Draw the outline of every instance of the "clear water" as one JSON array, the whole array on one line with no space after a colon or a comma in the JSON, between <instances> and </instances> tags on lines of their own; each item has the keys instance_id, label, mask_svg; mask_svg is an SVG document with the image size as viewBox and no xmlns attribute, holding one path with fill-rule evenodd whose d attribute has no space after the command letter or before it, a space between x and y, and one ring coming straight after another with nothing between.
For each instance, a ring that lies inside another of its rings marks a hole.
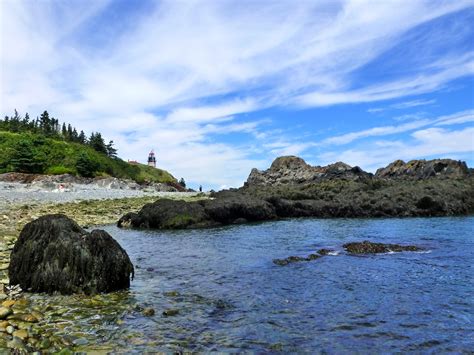
<instances>
[{"instance_id":1,"label":"clear water","mask_svg":"<svg viewBox=\"0 0 474 355\"><path fill-rule=\"evenodd\" d=\"M160 350L283 352L403 352L426 353L474 351L474 345L474 217L460 218L400 219L302 219L192 231L139 231L121 230L111 226L104 227L127 251L137 268L129 295L138 304L154 308L157 313L152 317L144 317L138 312L126 314L121 328L135 332L134 341L120 344L138 352ZM401 253L365 256L351 256L344 253L341 246L346 242L363 240L418 245L428 249L423 253ZM285 258L291 255L305 256L323 247L342 251L336 256L327 256L314 261L294 263L283 267L272 263L273 258ZM165 318L162 313L165 309L179 309L179 315ZM176 290L180 295L167 293Z\"/></svg>"}]
</instances>

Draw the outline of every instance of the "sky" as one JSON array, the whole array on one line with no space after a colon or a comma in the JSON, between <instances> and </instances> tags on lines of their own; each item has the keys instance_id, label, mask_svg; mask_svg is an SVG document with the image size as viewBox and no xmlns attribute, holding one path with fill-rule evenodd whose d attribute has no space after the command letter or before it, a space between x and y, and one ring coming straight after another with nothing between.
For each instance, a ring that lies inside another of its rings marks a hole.
<instances>
[{"instance_id":1,"label":"sky","mask_svg":"<svg viewBox=\"0 0 474 355\"><path fill-rule=\"evenodd\" d=\"M71 123L88 134L97 130L108 140L113 140L121 158L145 162L150 150L155 149L158 167L168 170L177 178L183 177L191 188L203 184L204 190L242 186L252 168L267 169L277 156L298 155L312 165L324 165L340 161L373 172L395 160L446 158L466 161L471 168L474 163L474 1L358 0L243 1L73 0L0 0L1 60L0 114L11 115L15 109L35 117L46 109L54 118Z\"/></svg>"}]
</instances>

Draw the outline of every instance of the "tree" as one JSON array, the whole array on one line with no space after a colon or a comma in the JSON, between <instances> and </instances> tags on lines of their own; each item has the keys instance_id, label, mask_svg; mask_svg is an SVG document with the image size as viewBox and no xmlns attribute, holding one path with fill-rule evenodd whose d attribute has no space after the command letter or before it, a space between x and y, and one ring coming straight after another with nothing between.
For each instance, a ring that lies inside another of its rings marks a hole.
<instances>
[{"instance_id":1,"label":"tree","mask_svg":"<svg viewBox=\"0 0 474 355\"><path fill-rule=\"evenodd\" d=\"M44 169L44 161L40 157L36 155L32 145L30 141L22 140L17 143L14 155L12 156L11 163L14 171L25 173L42 173Z\"/></svg>"},{"instance_id":2,"label":"tree","mask_svg":"<svg viewBox=\"0 0 474 355\"><path fill-rule=\"evenodd\" d=\"M98 163L92 160L85 152L81 152L76 162L76 169L79 175L85 177L94 177L95 172L98 168Z\"/></svg>"},{"instance_id":3,"label":"tree","mask_svg":"<svg viewBox=\"0 0 474 355\"><path fill-rule=\"evenodd\" d=\"M108 154L107 148L103 139L100 133L95 133L93 132L89 140L89 145L95 150L101 153Z\"/></svg>"},{"instance_id":4,"label":"tree","mask_svg":"<svg viewBox=\"0 0 474 355\"><path fill-rule=\"evenodd\" d=\"M87 141L84 131L81 130L81 131L78 137L78 143L82 144L86 144L87 142Z\"/></svg>"},{"instance_id":5,"label":"tree","mask_svg":"<svg viewBox=\"0 0 474 355\"><path fill-rule=\"evenodd\" d=\"M184 178L181 178L178 183L180 184L178 185L180 185L184 188L186 188L186 184Z\"/></svg>"},{"instance_id":6,"label":"tree","mask_svg":"<svg viewBox=\"0 0 474 355\"><path fill-rule=\"evenodd\" d=\"M116 158L117 156L117 148L116 150L113 146L114 143L112 139L107 145L106 148L107 148L107 152L108 156L112 158Z\"/></svg>"}]
</instances>

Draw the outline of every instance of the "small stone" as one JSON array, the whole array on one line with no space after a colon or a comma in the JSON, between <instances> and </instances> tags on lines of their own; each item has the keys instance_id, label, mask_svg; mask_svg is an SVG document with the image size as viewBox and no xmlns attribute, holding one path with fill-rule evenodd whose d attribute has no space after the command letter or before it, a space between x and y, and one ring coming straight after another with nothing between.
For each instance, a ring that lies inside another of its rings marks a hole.
<instances>
[{"instance_id":1,"label":"small stone","mask_svg":"<svg viewBox=\"0 0 474 355\"><path fill-rule=\"evenodd\" d=\"M169 309L162 312L163 316L174 316L179 314L179 310L177 309Z\"/></svg>"},{"instance_id":2,"label":"small stone","mask_svg":"<svg viewBox=\"0 0 474 355\"><path fill-rule=\"evenodd\" d=\"M143 315L146 316L153 316L155 314L155 310L152 308L145 308L142 312Z\"/></svg>"},{"instance_id":3,"label":"small stone","mask_svg":"<svg viewBox=\"0 0 474 355\"><path fill-rule=\"evenodd\" d=\"M0 293L0 301L2 301L6 299L7 299L8 296L6 294Z\"/></svg>"},{"instance_id":4,"label":"small stone","mask_svg":"<svg viewBox=\"0 0 474 355\"><path fill-rule=\"evenodd\" d=\"M0 307L0 319L4 319L8 316L14 312L9 308L7 307Z\"/></svg>"},{"instance_id":5,"label":"small stone","mask_svg":"<svg viewBox=\"0 0 474 355\"><path fill-rule=\"evenodd\" d=\"M73 341L74 345L79 346L83 346L88 344L90 342L85 338L78 338Z\"/></svg>"},{"instance_id":6,"label":"small stone","mask_svg":"<svg viewBox=\"0 0 474 355\"><path fill-rule=\"evenodd\" d=\"M51 342L48 338L44 338L41 342L39 346L41 350L42 349L47 349L51 347Z\"/></svg>"},{"instance_id":7,"label":"small stone","mask_svg":"<svg viewBox=\"0 0 474 355\"><path fill-rule=\"evenodd\" d=\"M12 319L25 322L33 323L37 323L38 321L38 319L34 316L31 314L15 314L8 319Z\"/></svg>"},{"instance_id":8,"label":"small stone","mask_svg":"<svg viewBox=\"0 0 474 355\"><path fill-rule=\"evenodd\" d=\"M164 292L164 296L169 297L176 297L180 295L178 291L167 291L169 292Z\"/></svg>"},{"instance_id":9,"label":"small stone","mask_svg":"<svg viewBox=\"0 0 474 355\"><path fill-rule=\"evenodd\" d=\"M10 325L6 327L6 332L9 334L13 334L13 333L15 330L16 329L12 326Z\"/></svg>"},{"instance_id":10,"label":"small stone","mask_svg":"<svg viewBox=\"0 0 474 355\"><path fill-rule=\"evenodd\" d=\"M1 328L5 328L9 325L11 324L7 321L0 321L0 326Z\"/></svg>"},{"instance_id":11,"label":"small stone","mask_svg":"<svg viewBox=\"0 0 474 355\"><path fill-rule=\"evenodd\" d=\"M10 307L12 306L17 302L14 300L9 299L11 300L7 300L2 303L2 306L5 307L9 308Z\"/></svg>"},{"instance_id":12,"label":"small stone","mask_svg":"<svg viewBox=\"0 0 474 355\"><path fill-rule=\"evenodd\" d=\"M27 330L23 329L21 329L13 332L13 336L16 337L20 338L20 339L24 340L28 338L28 334Z\"/></svg>"}]
</instances>

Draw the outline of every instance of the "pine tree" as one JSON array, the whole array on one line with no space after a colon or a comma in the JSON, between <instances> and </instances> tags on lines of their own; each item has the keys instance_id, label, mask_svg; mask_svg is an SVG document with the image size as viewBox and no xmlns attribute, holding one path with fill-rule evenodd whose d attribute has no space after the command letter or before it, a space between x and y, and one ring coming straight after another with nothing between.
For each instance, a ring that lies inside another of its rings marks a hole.
<instances>
[{"instance_id":1,"label":"pine tree","mask_svg":"<svg viewBox=\"0 0 474 355\"><path fill-rule=\"evenodd\" d=\"M107 148L103 139L100 133L96 132L96 133L93 132L89 140L89 145L95 150L101 153L108 154Z\"/></svg>"},{"instance_id":2,"label":"pine tree","mask_svg":"<svg viewBox=\"0 0 474 355\"><path fill-rule=\"evenodd\" d=\"M94 177L95 172L98 168L98 164L94 161L84 152L82 152L79 156L77 161L76 163L76 167L78 174L84 177Z\"/></svg>"},{"instance_id":3,"label":"pine tree","mask_svg":"<svg viewBox=\"0 0 474 355\"><path fill-rule=\"evenodd\" d=\"M112 158L116 158L117 156L117 148L116 150L113 146L114 143L112 139L107 145L106 148L107 148L107 152L108 156Z\"/></svg>"},{"instance_id":4,"label":"pine tree","mask_svg":"<svg viewBox=\"0 0 474 355\"><path fill-rule=\"evenodd\" d=\"M14 171L26 173L42 173L44 168L44 162L40 158L36 156L32 146L31 142L24 140L19 141L15 148L15 152L11 160L12 168L13 166Z\"/></svg>"},{"instance_id":5,"label":"pine tree","mask_svg":"<svg viewBox=\"0 0 474 355\"><path fill-rule=\"evenodd\" d=\"M184 188L186 188L186 184L184 178L181 178L178 183L180 184L178 185L180 185Z\"/></svg>"},{"instance_id":6,"label":"pine tree","mask_svg":"<svg viewBox=\"0 0 474 355\"><path fill-rule=\"evenodd\" d=\"M78 138L78 142L81 144L86 144L87 142L87 141L84 131L81 130L79 135Z\"/></svg>"}]
</instances>

